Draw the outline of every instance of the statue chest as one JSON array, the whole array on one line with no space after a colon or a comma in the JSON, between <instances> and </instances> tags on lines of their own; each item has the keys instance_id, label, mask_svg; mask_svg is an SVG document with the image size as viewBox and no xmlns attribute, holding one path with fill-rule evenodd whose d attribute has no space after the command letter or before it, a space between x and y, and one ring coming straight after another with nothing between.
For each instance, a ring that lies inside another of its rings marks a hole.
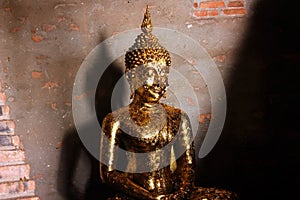
<instances>
[{"instance_id":1,"label":"statue chest","mask_svg":"<svg viewBox=\"0 0 300 200\"><path fill-rule=\"evenodd\" d=\"M132 129L129 131L123 132L120 136L119 141L121 142L121 146L125 149L132 152L140 153L144 153L160 149L165 146L169 144L171 142L175 135L168 127L169 126L164 126L159 129Z\"/></svg>"}]
</instances>

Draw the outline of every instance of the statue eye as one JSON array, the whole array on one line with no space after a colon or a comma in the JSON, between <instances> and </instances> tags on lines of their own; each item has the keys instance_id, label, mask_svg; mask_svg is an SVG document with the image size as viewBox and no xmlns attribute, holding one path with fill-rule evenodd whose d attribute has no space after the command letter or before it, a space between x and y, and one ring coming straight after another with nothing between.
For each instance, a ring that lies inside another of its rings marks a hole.
<instances>
[{"instance_id":1,"label":"statue eye","mask_svg":"<svg viewBox=\"0 0 300 200\"><path fill-rule=\"evenodd\" d=\"M150 68L151 69L147 69L144 71L144 75L148 77L153 76L155 74L155 70Z\"/></svg>"}]
</instances>

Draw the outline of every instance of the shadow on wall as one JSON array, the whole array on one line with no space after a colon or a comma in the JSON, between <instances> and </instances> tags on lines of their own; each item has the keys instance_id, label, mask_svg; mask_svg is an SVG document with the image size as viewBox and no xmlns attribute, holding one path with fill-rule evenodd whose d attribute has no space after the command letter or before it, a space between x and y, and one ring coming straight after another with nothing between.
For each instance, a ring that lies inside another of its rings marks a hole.
<instances>
[{"instance_id":1,"label":"shadow on wall","mask_svg":"<svg viewBox=\"0 0 300 200\"><path fill-rule=\"evenodd\" d=\"M83 200L106 199L107 195L113 191L101 182L99 168L99 161L90 154L83 145L75 128L73 128L64 135L60 160L59 172L57 180L57 188L61 195L70 200ZM111 112L111 99L113 90L116 84L123 74L120 67L114 62L106 69L98 84L95 98L96 100L96 109L98 120L100 123L106 115ZM88 124L82 130L88 134L94 131L89 130L93 127ZM107 67L105 66L94 66L87 75L87 80L89 79L89 75L94 73L97 67ZM104 49L104 51L100 52L105 58L110 56L108 51ZM100 140L99 140L97 149L100 149ZM86 92L90 86L86 85ZM84 166L80 167L81 162ZM83 172L79 170L85 170Z\"/></svg>"},{"instance_id":2,"label":"shadow on wall","mask_svg":"<svg viewBox=\"0 0 300 200\"><path fill-rule=\"evenodd\" d=\"M200 161L199 172L199 183L204 186L217 186L230 189L240 194L241 199L296 199L298 190L295 184L299 178L300 163L299 159L300 147L299 115L300 107L298 101L300 97L300 92L299 74L295 72L300 65L300 34L295 30L300 30L297 12L298 8L288 1L259 0L254 6L254 14L250 19L248 30L238 52L237 59L233 67L234 71L232 75L230 84L227 89L228 105L228 111L225 126L220 139L214 150L205 158Z\"/></svg>"}]
</instances>

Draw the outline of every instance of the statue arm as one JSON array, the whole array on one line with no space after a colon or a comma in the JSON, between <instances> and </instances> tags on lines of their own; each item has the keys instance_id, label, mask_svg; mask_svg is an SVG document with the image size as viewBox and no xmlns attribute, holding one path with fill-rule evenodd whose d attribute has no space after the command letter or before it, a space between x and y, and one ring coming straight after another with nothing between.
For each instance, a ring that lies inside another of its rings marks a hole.
<instances>
[{"instance_id":1,"label":"statue arm","mask_svg":"<svg viewBox=\"0 0 300 200\"><path fill-rule=\"evenodd\" d=\"M119 145L118 137L117 135L119 130L119 126L118 122L113 121L112 115L108 115L103 121L102 127L103 133L101 138L100 149L100 175L103 182L119 190L132 197L142 199L158 199L154 196L149 191L141 187L135 183L129 178L127 177L125 173L120 171L116 170L116 166L118 158L118 153L115 147ZM108 165L102 164L103 160ZM109 139L105 142L104 141L105 139Z\"/></svg>"},{"instance_id":2,"label":"statue arm","mask_svg":"<svg viewBox=\"0 0 300 200\"><path fill-rule=\"evenodd\" d=\"M175 185L176 191L172 194L170 199L187 199L191 191L194 186L194 176L195 164L193 136L189 119L187 115L184 112L181 117L181 123L179 129L177 140L174 147L175 153L179 159L177 159L177 167L175 172L177 179Z\"/></svg>"}]
</instances>

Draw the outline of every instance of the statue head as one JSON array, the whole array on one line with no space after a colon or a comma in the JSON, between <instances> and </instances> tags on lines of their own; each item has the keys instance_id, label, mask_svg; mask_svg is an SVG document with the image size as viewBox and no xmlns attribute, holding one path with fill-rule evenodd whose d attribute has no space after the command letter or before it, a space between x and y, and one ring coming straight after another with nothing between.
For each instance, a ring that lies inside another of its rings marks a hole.
<instances>
[{"instance_id":1,"label":"statue head","mask_svg":"<svg viewBox=\"0 0 300 200\"><path fill-rule=\"evenodd\" d=\"M150 101L157 102L161 97L165 95L166 89L168 85L168 77L169 69L171 65L171 61L169 52L163 47L159 44L158 40L152 33L152 25L148 6L147 6L143 21L141 27L142 33L139 35L137 37L134 44L130 47L125 56L125 68L126 77L130 85L132 95L141 95L146 98L145 101Z\"/></svg>"}]
</instances>

